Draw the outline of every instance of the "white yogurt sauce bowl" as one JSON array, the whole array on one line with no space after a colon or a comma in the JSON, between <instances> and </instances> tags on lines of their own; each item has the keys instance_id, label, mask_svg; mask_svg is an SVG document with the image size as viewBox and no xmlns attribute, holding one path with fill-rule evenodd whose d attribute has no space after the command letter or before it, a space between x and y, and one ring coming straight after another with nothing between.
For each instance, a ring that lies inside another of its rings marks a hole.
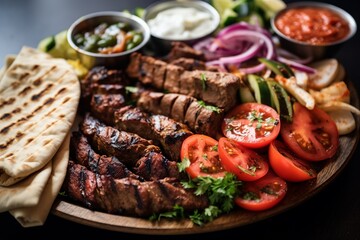
<instances>
[{"instance_id":1,"label":"white yogurt sauce bowl","mask_svg":"<svg viewBox=\"0 0 360 240\"><path fill-rule=\"evenodd\" d=\"M178 41L184 42L188 44L194 44L194 43L212 35L218 28L220 21L220 16L216 9L206 2L196 0L194 1L159 1L152 4L146 8L143 17L144 21L149 25L151 36L151 41L154 49L159 52L166 53L171 47L171 42Z\"/></svg>"}]
</instances>

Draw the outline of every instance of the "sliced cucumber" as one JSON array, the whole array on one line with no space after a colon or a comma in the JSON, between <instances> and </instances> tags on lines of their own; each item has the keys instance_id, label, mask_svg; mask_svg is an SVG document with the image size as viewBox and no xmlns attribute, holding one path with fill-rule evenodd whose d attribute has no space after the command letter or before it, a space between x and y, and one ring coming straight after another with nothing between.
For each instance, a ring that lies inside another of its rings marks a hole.
<instances>
[{"instance_id":1,"label":"sliced cucumber","mask_svg":"<svg viewBox=\"0 0 360 240\"><path fill-rule=\"evenodd\" d=\"M246 84L241 84L239 90L239 95L241 103L254 102L256 102L255 98L252 91L250 89Z\"/></svg>"},{"instance_id":2,"label":"sliced cucumber","mask_svg":"<svg viewBox=\"0 0 360 240\"><path fill-rule=\"evenodd\" d=\"M141 18L143 18L145 10L144 8L139 7L135 8L135 12L134 10L135 15Z\"/></svg>"},{"instance_id":3,"label":"sliced cucumber","mask_svg":"<svg viewBox=\"0 0 360 240\"><path fill-rule=\"evenodd\" d=\"M291 98L290 97L284 88L277 82L270 79L266 81L269 87L271 95L272 101L272 107L277 110L277 111L282 119L284 119L288 121L292 121L293 113Z\"/></svg>"},{"instance_id":4,"label":"sliced cucumber","mask_svg":"<svg viewBox=\"0 0 360 240\"><path fill-rule=\"evenodd\" d=\"M247 78L251 89L253 90L256 102L268 105L268 106L272 106L272 98L269 87L266 81L261 77L257 75L251 74L249 74Z\"/></svg>"},{"instance_id":5,"label":"sliced cucumber","mask_svg":"<svg viewBox=\"0 0 360 240\"><path fill-rule=\"evenodd\" d=\"M225 10L221 16L221 26L228 26L232 24L237 22L238 21L238 17L237 13L230 9L225 9Z\"/></svg>"},{"instance_id":6,"label":"sliced cucumber","mask_svg":"<svg viewBox=\"0 0 360 240\"><path fill-rule=\"evenodd\" d=\"M272 60L265 58L259 58L259 61L266 65L266 67L272 71L277 75L278 75L282 76L286 78L291 78L289 77L294 76L294 73L291 68L287 65L283 63Z\"/></svg>"},{"instance_id":7,"label":"sliced cucumber","mask_svg":"<svg viewBox=\"0 0 360 240\"><path fill-rule=\"evenodd\" d=\"M40 41L38 45L38 49L44 52L48 52L55 47L56 43L55 38L55 36L50 36L48 37L47 37Z\"/></svg>"}]
</instances>

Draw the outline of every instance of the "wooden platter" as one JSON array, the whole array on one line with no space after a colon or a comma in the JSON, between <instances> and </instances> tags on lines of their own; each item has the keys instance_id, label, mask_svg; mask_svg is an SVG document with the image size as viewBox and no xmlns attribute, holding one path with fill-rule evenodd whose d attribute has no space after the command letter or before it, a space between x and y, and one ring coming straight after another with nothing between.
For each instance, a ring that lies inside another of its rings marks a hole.
<instances>
[{"instance_id":1,"label":"wooden platter","mask_svg":"<svg viewBox=\"0 0 360 240\"><path fill-rule=\"evenodd\" d=\"M199 233L211 232L233 228L255 223L259 221L282 213L302 203L319 192L338 176L350 160L357 146L359 139L359 128L360 116L355 116L357 125L355 131L348 135L340 137L340 148L334 158L319 163L319 172L317 178L307 182L299 183L289 183L289 189L287 194L281 203L275 207L269 210L261 212L253 212L237 209L228 214L224 215L201 227L195 225L189 220L162 220L158 222L152 222L146 219L109 214L97 211L93 211L71 202L63 198L58 197L55 202L52 209L52 214L65 219L85 225L108 230L131 233L154 235L181 235ZM351 93L351 104L359 109L359 97L352 83L347 83Z\"/></svg>"}]
</instances>

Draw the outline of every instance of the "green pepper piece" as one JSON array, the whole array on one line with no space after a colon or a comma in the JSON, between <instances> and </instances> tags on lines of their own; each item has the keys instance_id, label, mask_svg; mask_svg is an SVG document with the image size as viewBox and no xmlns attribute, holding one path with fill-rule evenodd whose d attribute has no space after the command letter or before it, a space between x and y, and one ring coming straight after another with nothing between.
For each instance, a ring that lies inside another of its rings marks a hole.
<instances>
[{"instance_id":1,"label":"green pepper piece","mask_svg":"<svg viewBox=\"0 0 360 240\"><path fill-rule=\"evenodd\" d=\"M97 42L97 45L102 48L114 46L115 45L117 41L116 40L116 36L108 35L103 35L101 39Z\"/></svg>"},{"instance_id":2,"label":"green pepper piece","mask_svg":"<svg viewBox=\"0 0 360 240\"><path fill-rule=\"evenodd\" d=\"M136 46L140 44L142 42L143 38L141 33L135 33L137 34L133 35L132 41L135 45Z\"/></svg>"}]
</instances>

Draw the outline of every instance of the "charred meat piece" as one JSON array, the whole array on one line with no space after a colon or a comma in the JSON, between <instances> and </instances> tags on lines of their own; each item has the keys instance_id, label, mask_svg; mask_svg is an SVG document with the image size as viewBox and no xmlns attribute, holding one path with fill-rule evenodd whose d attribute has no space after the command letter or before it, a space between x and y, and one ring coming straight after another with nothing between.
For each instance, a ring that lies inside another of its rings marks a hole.
<instances>
[{"instance_id":1,"label":"charred meat piece","mask_svg":"<svg viewBox=\"0 0 360 240\"><path fill-rule=\"evenodd\" d=\"M131 216L147 217L154 213L159 213L172 210L175 205L181 206L187 211L198 209L203 209L209 205L207 197L195 195L191 190L184 189L178 180L171 178L166 178L161 180L141 182L132 178L115 179L110 176L96 174L88 170L83 166L74 163L69 161L66 178L64 182L63 188L70 197L88 207L94 209L98 209L109 213L120 214Z\"/></svg>"},{"instance_id":2,"label":"charred meat piece","mask_svg":"<svg viewBox=\"0 0 360 240\"><path fill-rule=\"evenodd\" d=\"M92 90L92 94L120 94L125 96L126 94L126 90L124 85L116 84L102 84L94 83L91 88Z\"/></svg>"},{"instance_id":3,"label":"charred meat piece","mask_svg":"<svg viewBox=\"0 0 360 240\"><path fill-rule=\"evenodd\" d=\"M195 70L190 72L190 74L181 76L180 83L185 82L191 80L192 86L195 91L193 97L197 98L202 100L208 104L216 106L222 108L226 111L230 109L236 105L237 98L237 94L239 89L239 78L231 73L206 71ZM182 94L188 95L186 92ZM191 92L192 90L188 91Z\"/></svg>"},{"instance_id":4,"label":"charred meat piece","mask_svg":"<svg viewBox=\"0 0 360 240\"><path fill-rule=\"evenodd\" d=\"M115 110L120 108L126 105L126 100L123 94L94 94L91 98L90 106L90 110L93 116L94 116L103 122L108 125L113 125L114 113Z\"/></svg>"},{"instance_id":5,"label":"charred meat piece","mask_svg":"<svg viewBox=\"0 0 360 240\"><path fill-rule=\"evenodd\" d=\"M199 60L201 61L205 61L205 56L203 52L196 50L185 43L183 42L174 42L170 44L173 46L172 47L168 55L166 56L166 60L170 62L177 59L182 58L189 58Z\"/></svg>"},{"instance_id":6,"label":"charred meat piece","mask_svg":"<svg viewBox=\"0 0 360 240\"><path fill-rule=\"evenodd\" d=\"M151 115L145 112L140 110L140 108L130 106L126 106L116 111L114 115L115 119L115 127L120 130L132 132L137 134L147 139L153 140L155 144L161 146L165 155L172 160L177 161L180 159L180 151L182 142L189 136L193 134L188 128L185 124L183 124L163 115Z\"/></svg>"},{"instance_id":7,"label":"charred meat piece","mask_svg":"<svg viewBox=\"0 0 360 240\"><path fill-rule=\"evenodd\" d=\"M216 137L218 129L224 116L224 110L222 109L208 106L192 97L180 94L169 93L167 94L158 92L144 91L141 94L137 102L138 107L145 111L167 116L179 122L187 124L190 129L194 132L208 135L214 137Z\"/></svg>"},{"instance_id":8,"label":"charred meat piece","mask_svg":"<svg viewBox=\"0 0 360 240\"><path fill-rule=\"evenodd\" d=\"M90 145L86 137L80 132L73 132L71 138L71 149L72 155L76 160L76 162L84 166L91 171L98 174L105 175L109 175L114 178L121 178L128 177L140 180L144 180L137 175L133 173L121 162L117 158L113 156L109 157L105 155L100 155L95 152Z\"/></svg>"},{"instance_id":9,"label":"charred meat piece","mask_svg":"<svg viewBox=\"0 0 360 240\"><path fill-rule=\"evenodd\" d=\"M131 167L135 166L136 162L148 152L160 152L160 148L157 146L155 146L151 140L147 140L143 138L136 134L118 130L109 126L104 125L94 118L87 113L80 127L85 136L91 140L92 146L96 146L95 148L103 153L107 155L116 157L127 166Z\"/></svg>"},{"instance_id":10,"label":"charred meat piece","mask_svg":"<svg viewBox=\"0 0 360 240\"><path fill-rule=\"evenodd\" d=\"M165 74L155 75L155 70L148 66L155 63L156 59L148 56L143 56L139 53L133 53L131 57L130 63L127 68L127 72L130 77L138 79L141 83L155 87L155 82L162 82L156 87L160 90L165 90L172 93L178 93L194 97L202 100L208 104L213 105L217 107L222 108L226 111L233 107L236 103L237 99L237 94L239 87L239 78L233 74L225 72L217 72L201 70L187 71L183 68L172 64L167 64ZM162 89L158 88L162 84ZM165 78L160 79L161 75ZM147 69L153 69L150 71Z\"/></svg>"},{"instance_id":11,"label":"charred meat piece","mask_svg":"<svg viewBox=\"0 0 360 240\"><path fill-rule=\"evenodd\" d=\"M103 66L99 66L92 68L84 78L80 80L81 90L81 100L83 104L89 105L90 100L93 93L101 93L98 91L100 85L118 85L125 86L131 83L130 82L127 76L123 70L117 69L108 69ZM112 88L111 93L114 93L114 89L115 87L108 86L108 88ZM120 92L115 92L116 93L122 93ZM109 93L111 92L106 92Z\"/></svg>"},{"instance_id":12,"label":"charred meat piece","mask_svg":"<svg viewBox=\"0 0 360 240\"><path fill-rule=\"evenodd\" d=\"M177 164L177 162L168 160L165 156L160 153L150 152L143 157L139 160L134 168L134 172L142 177L146 180L155 180L162 179L168 177L179 179L185 179L186 175L182 173L180 173Z\"/></svg>"},{"instance_id":13,"label":"charred meat piece","mask_svg":"<svg viewBox=\"0 0 360 240\"><path fill-rule=\"evenodd\" d=\"M199 60L191 58L178 58L180 59L176 59L170 62L169 63L173 65L176 65L183 68L188 71L199 70L204 70L218 72L223 70L219 67L210 65L206 65L206 62Z\"/></svg>"}]
</instances>

